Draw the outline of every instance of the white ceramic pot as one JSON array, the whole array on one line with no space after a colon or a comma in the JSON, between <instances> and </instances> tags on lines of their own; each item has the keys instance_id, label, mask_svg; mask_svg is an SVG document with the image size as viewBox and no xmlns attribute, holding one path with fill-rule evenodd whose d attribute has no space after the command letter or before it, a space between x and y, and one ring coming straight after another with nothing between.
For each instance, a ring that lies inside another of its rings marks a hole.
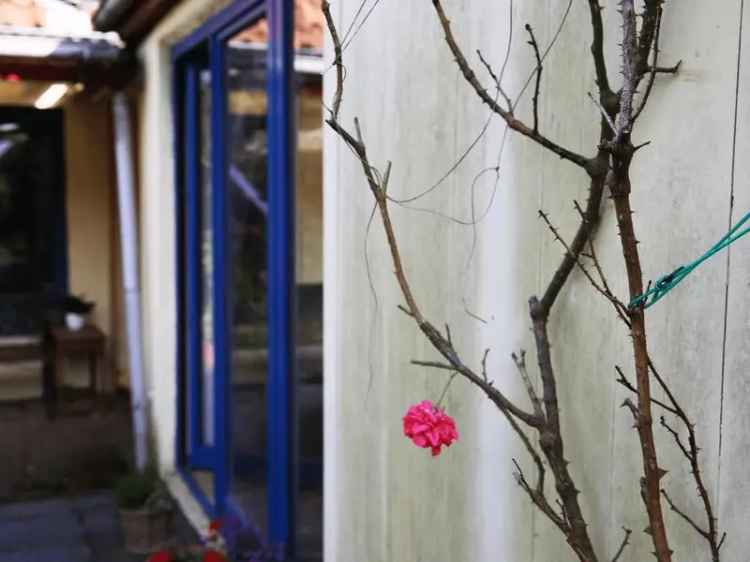
<instances>
[{"instance_id":1,"label":"white ceramic pot","mask_svg":"<svg viewBox=\"0 0 750 562\"><path fill-rule=\"evenodd\" d=\"M79 314L73 313L66 313L65 318L65 322L68 329L72 331L76 331L81 329L85 325L85 320L83 316Z\"/></svg>"}]
</instances>

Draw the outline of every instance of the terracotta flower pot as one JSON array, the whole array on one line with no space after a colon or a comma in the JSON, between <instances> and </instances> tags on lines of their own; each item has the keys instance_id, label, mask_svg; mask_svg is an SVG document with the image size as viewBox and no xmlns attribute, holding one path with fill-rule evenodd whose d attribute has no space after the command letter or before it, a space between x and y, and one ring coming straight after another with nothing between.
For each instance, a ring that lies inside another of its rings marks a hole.
<instances>
[{"instance_id":1,"label":"terracotta flower pot","mask_svg":"<svg viewBox=\"0 0 750 562\"><path fill-rule=\"evenodd\" d=\"M142 508L143 509L130 510L120 509L119 512L126 550L133 554L149 554L169 546L174 536L174 514L172 510L157 510Z\"/></svg>"}]
</instances>

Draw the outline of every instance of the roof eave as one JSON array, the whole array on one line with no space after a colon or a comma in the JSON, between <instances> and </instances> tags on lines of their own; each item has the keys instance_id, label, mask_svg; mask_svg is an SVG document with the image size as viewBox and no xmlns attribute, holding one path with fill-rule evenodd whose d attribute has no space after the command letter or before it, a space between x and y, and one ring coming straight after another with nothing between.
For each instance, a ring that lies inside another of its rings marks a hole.
<instances>
[{"instance_id":1,"label":"roof eave","mask_svg":"<svg viewBox=\"0 0 750 562\"><path fill-rule=\"evenodd\" d=\"M94 28L100 31L116 31L130 49L136 48L146 36L150 33L174 6L178 4L180 0L141 0L137 2L133 0L103 0L93 18Z\"/></svg>"}]
</instances>

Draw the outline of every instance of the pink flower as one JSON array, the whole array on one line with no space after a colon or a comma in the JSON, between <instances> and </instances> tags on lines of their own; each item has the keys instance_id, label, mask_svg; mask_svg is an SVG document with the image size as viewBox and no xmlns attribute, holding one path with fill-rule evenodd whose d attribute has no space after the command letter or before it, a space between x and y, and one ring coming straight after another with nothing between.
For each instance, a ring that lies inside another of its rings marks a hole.
<instances>
[{"instance_id":1,"label":"pink flower","mask_svg":"<svg viewBox=\"0 0 750 562\"><path fill-rule=\"evenodd\" d=\"M404 434L419 447L432 449L432 457L440 454L442 446L449 446L459 438L454 419L436 407L429 399L410 407L403 419Z\"/></svg>"}]
</instances>

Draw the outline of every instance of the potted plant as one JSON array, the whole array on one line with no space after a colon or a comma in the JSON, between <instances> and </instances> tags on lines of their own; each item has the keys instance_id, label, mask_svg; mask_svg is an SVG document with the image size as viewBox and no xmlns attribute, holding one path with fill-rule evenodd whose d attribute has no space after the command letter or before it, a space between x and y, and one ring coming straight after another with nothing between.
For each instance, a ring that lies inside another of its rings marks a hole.
<instances>
[{"instance_id":1,"label":"potted plant","mask_svg":"<svg viewBox=\"0 0 750 562\"><path fill-rule=\"evenodd\" d=\"M167 546L173 537L174 527L174 504L165 486L158 477L155 470L148 469L141 472L137 471L129 473L117 482L115 492L126 550L134 554L148 554Z\"/></svg>"},{"instance_id":2,"label":"potted plant","mask_svg":"<svg viewBox=\"0 0 750 562\"><path fill-rule=\"evenodd\" d=\"M65 323L69 330L75 331L79 330L85 325L87 317L94 308L94 303L85 301L83 298L73 295L69 295L64 299L63 307L65 314Z\"/></svg>"}]
</instances>

